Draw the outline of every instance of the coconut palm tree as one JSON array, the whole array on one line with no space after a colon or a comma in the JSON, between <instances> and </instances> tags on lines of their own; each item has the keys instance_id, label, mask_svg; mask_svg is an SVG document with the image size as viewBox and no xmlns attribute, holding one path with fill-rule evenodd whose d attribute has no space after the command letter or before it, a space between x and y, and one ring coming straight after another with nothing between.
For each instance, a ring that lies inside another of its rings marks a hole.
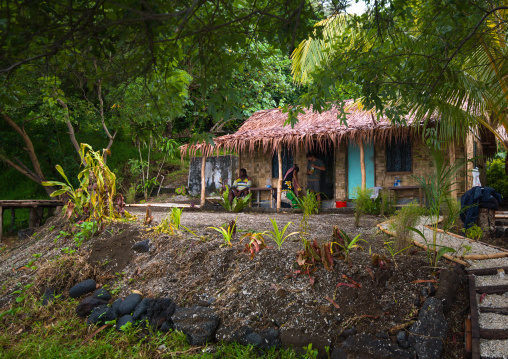
<instances>
[{"instance_id":1,"label":"coconut palm tree","mask_svg":"<svg viewBox=\"0 0 508 359\"><path fill-rule=\"evenodd\" d=\"M304 99L304 105L312 105L316 94L328 93L322 89L344 81L355 81L361 88L363 105L385 111L390 117L400 121L400 113L412 113L418 120L426 121L430 114L439 114L442 120L439 127L439 135L443 138L456 138L465 134L468 128L477 128L480 124L491 130L508 149L508 141L502 139L497 130L500 126L508 132L507 110L508 106L508 47L506 43L508 12L508 0L495 1L481 13L477 4L469 5L461 3L454 13L446 7L437 8L434 2L413 1L406 2L405 8L385 10L366 14L361 17L336 15L318 23L313 37L301 42L292 55L292 70L295 81L310 84L311 94ZM380 16L388 19L387 23L377 23ZM395 5L400 3L396 0L392 0Z\"/></svg>"}]
</instances>

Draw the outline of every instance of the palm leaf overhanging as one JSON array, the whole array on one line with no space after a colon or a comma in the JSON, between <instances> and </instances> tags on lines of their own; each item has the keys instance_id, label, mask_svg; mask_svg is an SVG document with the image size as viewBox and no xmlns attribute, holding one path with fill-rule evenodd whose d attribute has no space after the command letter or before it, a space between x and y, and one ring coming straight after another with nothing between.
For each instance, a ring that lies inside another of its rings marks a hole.
<instances>
[{"instance_id":1,"label":"palm leaf overhanging","mask_svg":"<svg viewBox=\"0 0 508 359\"><path fill-rule=\"evenodd\" d=\"M508 120L506 116L508 105L508 49L506 44L508 12L508 1L495 1L483 12L478 10L487 3L478 1L450 4L438 9L433 2L407 1L403 4L394 0L394 7L384 9L383 17L392 19L380 24L374 12L365 14L362 18L345 15L335 15L317 24L313 37L301 42L292 55L292 70L295 81L309 84L311 94L305 97L302 106L309 107L330 94L329 88L346 81L355 82L361 89L363 106L385 113L395 121L404 118L401 114L410 114L416 124L427 121L433 115L438 115L440 119L438 131L442 139L458 139L470 129L477 130L480 124L494 133L507 146L508 140L501 137L497 128L504 128L508 134ZM333 93L325 100L334 102Z\"/></svg>"}]
</instances>

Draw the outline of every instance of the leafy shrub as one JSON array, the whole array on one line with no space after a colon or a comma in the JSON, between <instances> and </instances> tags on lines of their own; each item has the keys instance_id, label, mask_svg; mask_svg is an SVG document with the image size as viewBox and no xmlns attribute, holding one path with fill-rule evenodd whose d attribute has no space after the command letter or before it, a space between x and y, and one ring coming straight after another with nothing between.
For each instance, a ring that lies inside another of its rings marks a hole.
<instances>
[{"instance_id":1,"label":"leafy shrub","mask_svg":"<svg viewBox=\"0 0 508 359\"><path fill-rule=\"evenodd\" d=\"M300 231L302 238L307 234L308 224L308 219L313 213L318 213L319 207L319 202L317 201L317 197L315 193L308 190L305 196L301 196L296 198L297 204L297 208L301 209L303 213L302 219L300 223Z\"/></svg>"},{"instance_id":2,"label":"leafy shrub","mask_svg":"<svg viewBox=\"0 0 508 359\"><path fill-rule=\"evenodd\" d=\"M170 214L170 221L176 230L180 230L181 215L184 209L173 207Z\"/></svg>"},{"instance_id":3,"label":"leafy shrub","mask_svg":"<svg viewBox=\"0 0 508 359\"><path fill-rule=\"evenodd\" d=\"M133 184L128 189L125 196L126 203L131 204L135 203L136 190L136 186Z\"/></svg>"},{"instance_id":4,"label":"leafy shrub","mask_svg":"<svg viewBox=\"0 0 508 359\"><path fill-rule=\"evenodd\" d=\"M500 159L495 159L487 163L487 170L486 174L487 180L487 185L493 188L505 198L508 198L508 176L505 175L505 167L504 160Z\"/></svg>"},{"instance_id":5,"label":"leafy shrub","mask_svg":"<svg viewBox=\"0 0 508 359\"><path fill-rule=\"evenodd\" d=\"M243 251L243 252L248 253L250 253L250 259L252 260L256 253L258 253L263 249L267 248L266 244L264 240L264 233L260 233L253 232L245 234L242 238L241 237L240 244L244 239L248 239L248 243L245 243L245 247Z\"/></svg>"},{"instance_id":6,"label":"leafy shrub","mask_svg":"<svg viewBox=\"0 0 508 359\"><path fill-rule=\"evenodd\" d=\"M364 189L360 187L356 187L354 191L354 196L353 203L355 203L355 226L358 227L361 216L372 211L373 205L371 198L370 198L372 191L371 189Z\"/></svg>"},{"instance_id":7,"label":"leafy shrub","mask_svg":"<svg viewBox=\"0 0 508 359\"><path fill-rule=\"evenodd\" d=\"M388 190L382 190L379 197L380 199L379 214L383 216L386 215L390 215L394 213L395 211L395 207L396 203L395 199L390 199L389 193Z\"/></svg>"},{"instance_id":8,"label":"leafy shrub","mask_svg":"<svg viewBox=\"0 0 508 359\"><path fill-rule=\"evenodd\" d=\"M227 211L236 213L241 211L248 206L251 200L252 194L253 193L249 193L246 197L235 197L231 203L230 203L228 198L230 190L229 186L226 185L223 194L222 192L221 204L223 208Z\"/></svg>"},{"instance_id":9,"label":"leafy shrub","mask_svg":"<svg viewBox=\"0 0 508 359\"><path fill-rule=\"evenodd\" d=\"M52 193L51 197L61 196L68 199L63 212L67 218L85 216L85 220L94 220L101 224L103 220L109 221L114 219L118 219L124 216L128 219L132 217L128 212L124 210L124 202L122 194L116 194L116 176L108 167L104 162L103 153L93 151L91 146L82 143L80 146L80 152L81 162L85 164L84 169L78 174L79 188L75 189L69 181L61 166L57 164L56 169L64 179L66 183L55 181L46 181L41 183L45 186L60 186L61 188Z\"/></svg>"},{"instance_id":10,"label":"leafy shrub","mask_svg":"<svg viewBox=\"0 0 508 359\"><path fill-rule=\"evenodd\" d=\"M459 216L466 208L462 209L460 203L457 199L453 198L447 198L445 202L445 207L443 211L443 219L442 223L444 232L450 230L456 223Z\"/></svg>"},{"instance_id":11,"label":"leafy shrub","mask_svg":"<svg viewBox=\"0 0 508 359\"><path fill-rule=\"evenodd\" d=\"M175 189L175 192L179 195L185 195L186 193L186 189L185 185L183 185Z\"/></svg>"},{"instance_id":12,"label":"leafy shrub","mask_svg":"<svg viewBox=\"0 0 508 359\"><path fill-rule=\"evenodd\" d=\"M473 224L473 225L466 230L467 229L463 229L464 234L465 232L466 237L474 240L478 240L482 238L483 236L483 229L475 224Z\"/></svg>"},{"instance_id":13,"label":"leafy shrub","mask_svg":"<svg viewBox=\"0 0 508 359\"><path fill-rule=\"evenodd\" d=\"M397 252L411 246L412 242L412 232L410 228L416 225L420 217L424 212L420 206L412 202L410 205L402 207L393 217L392 226L396 234L395 237L395 248L396 252Z\"/></svg>"}]
</instances>

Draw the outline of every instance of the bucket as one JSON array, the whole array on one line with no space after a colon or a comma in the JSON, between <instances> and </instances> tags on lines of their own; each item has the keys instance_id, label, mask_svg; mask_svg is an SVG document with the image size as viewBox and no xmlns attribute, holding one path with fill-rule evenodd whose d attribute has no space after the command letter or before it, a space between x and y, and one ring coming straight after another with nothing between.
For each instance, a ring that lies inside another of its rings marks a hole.
<instances>
[{"instance_id":1,"label":"bucket","mask_svg":"<svg viewBox=\"0 0 508 359\"><path fill-rule=\"evenodd\" d=\"M335 202L336 204L336 208L345 208L347 206L347 202L345 201L337 201Z\"/></svg>"}]
</instances>

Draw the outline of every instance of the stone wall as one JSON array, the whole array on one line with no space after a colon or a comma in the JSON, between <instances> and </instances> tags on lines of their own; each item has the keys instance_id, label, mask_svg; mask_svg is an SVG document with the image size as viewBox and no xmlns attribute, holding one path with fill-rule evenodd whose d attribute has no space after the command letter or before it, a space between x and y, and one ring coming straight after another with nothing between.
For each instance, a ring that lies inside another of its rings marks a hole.
<instances>
[{"instance_id":1,"label":"stone wall","mask_svg":"<svg viewBox=\"0 0 508 359\"><path fill-rule=\"evenodd\" d=\"M205 169L205 193L208 197L212 192L217 192L221 186L221 182L223 181L227 182L227 185L231 186L233 180L237 178L238 174L238 156L230 155L225 155L223 156L211 156L206 158ZM201 168L202 158L200 157L191 158L189 170L188 185L188 190L191 195L199 195L201 192Z\"/></svg>"}]
</instances>

